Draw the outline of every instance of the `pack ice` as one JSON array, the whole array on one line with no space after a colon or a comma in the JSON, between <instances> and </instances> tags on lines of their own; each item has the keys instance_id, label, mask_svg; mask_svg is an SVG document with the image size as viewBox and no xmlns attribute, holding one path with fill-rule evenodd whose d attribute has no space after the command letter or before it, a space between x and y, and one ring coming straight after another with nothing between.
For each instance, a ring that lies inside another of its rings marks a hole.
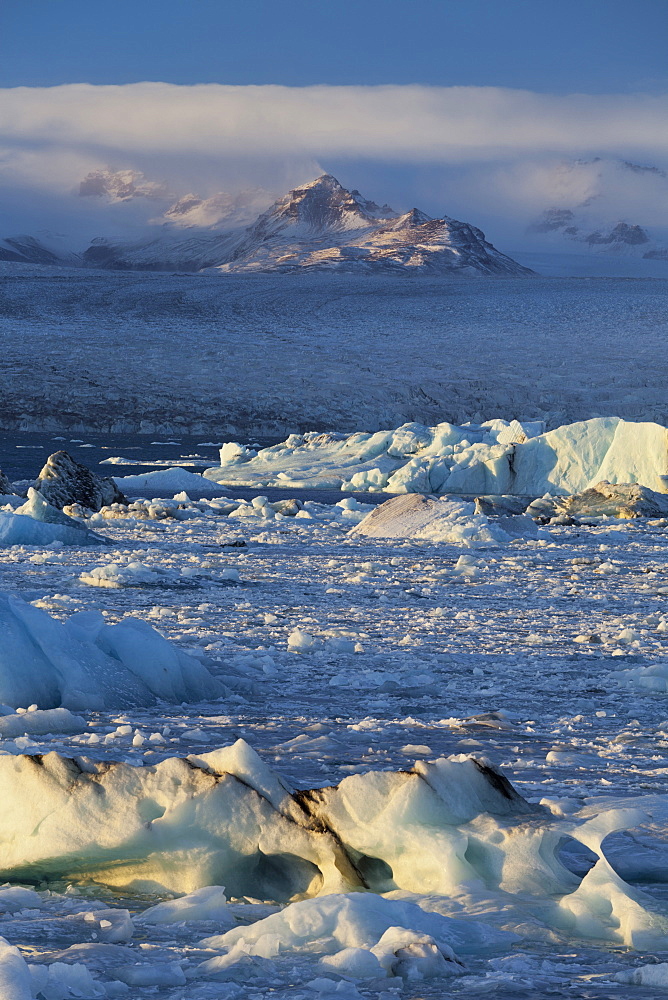
<instances>
[{"instance_id":1,"label":"pack ice","mask_svg":"<svg viewBox=\"0 0 668 1000\"><path fill-rule=\"evenodd\" d=\"M505 494L537 496L547 493L562 495L578 493L602 481L613 483L638 483L660 493L668 492L668 429L656 423L627 421L617 417L598 417L545 431L543 422L491 420L478 424L455 425L446 422L430 427L411 422L393 430L348 435L309 433L289 436L284 442L258 451L230 442L221 447L220 466L205 471L204 476L214 482L256 486L316 487L397 493L456 494Z\"/></svg>"},{"instance_id":2,"label":"pack ice","mask_svg":"<svg viewBox=\"0 0 668 1000\"><path fill-rule=\"evenodd\" d=\"M13 708L35 704L41 709L50 709L62 706L79 710L99 710L105 708L156 704L158 700L177 702L217 698L221 693L220 685L200 662L177 648L144 621L128 616L116 625L108 625L99 612L83 612L73 615L63 623L17 597L0 593L0 624L3 640L0 650L0 702Z\"/></svg>"}]
</instances>

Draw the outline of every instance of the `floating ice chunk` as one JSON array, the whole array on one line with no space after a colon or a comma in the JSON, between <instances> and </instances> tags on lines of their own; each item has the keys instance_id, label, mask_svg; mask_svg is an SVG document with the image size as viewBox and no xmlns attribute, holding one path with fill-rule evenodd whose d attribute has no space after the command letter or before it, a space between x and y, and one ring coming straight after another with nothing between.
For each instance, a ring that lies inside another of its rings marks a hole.
<instances>
[{"instance_id":1,"label":"floating ice chunk","mask_svg":"<svg viewBox=\"0 0 668 1000\"><path fill-rule=\"evenodd\" d=\"M109 588L118 588L168 582L169 578L167 574L157 572L141 562L134 561L127 563L114 562L95 567L80 574L79 579L90 586Z\"/></svg>"},{"instance_id":2,"label":"floating ice chunk","mask_svg":"<svg viewBox=\"0 0 668 1000\"><path fill-rule=\"evenodd\" d=\"M175 702L219 697L221 686L199 661L178 649L145 622L128 617L116 625L107 625L102 615L95 612L74 614L64 624L16 597L0 593L0 626L4 635L0 650L0 702L14 707L35 703L44 709L62 706L77 709L93 709L154 704L157 699Z\"/></svg>"},{"instance_id":3,"label":"floating ice chunk","mask_svg":"<svg viewBox=\"0 0 668 1000\"><path fill-rule=\"evenodd\" d=\"M387 975L377 957L371 950L357 947L347 947L330 955L323 956L320 960L322 965L339 973L359 979L381 977Z\"/></svg>"},{"instance_id":4,"label":"floating ice chunk","mask_svg":"<svg viewBox=\"0 0 668 1000\"><path fill-rule=\"evenodd\" d=\"M578 519L603 516L620 518L661 517L668 514L668 496L664 493L659 493L637 483L627 484L612 484L604 480L578 494L556 499L555 510Z\"/></svg>"},{"instance_id":5,"label":"floating ice chunk","mask_svg":"<svg viewBox=\"0 0 668 1000\"><path fill-rule=\"evenodd\" d=\"M9 913L13 913L26 908L31 909L41 909L44 905L42 899L37 892L25 888L13 886L15 887L0 888L0 912Z\"/></svg>"},{"instance_id":6,"label":"floating ice chunk","mask_svg":"<svg viewBox=\"0 0 668 1000\"><path fill-rule=\"evenodd\" d=\"M525 513L527 506L527 499L523 497L504 495L483 495L475 498L475 512L489 517L508 516L516 516Z\"/></svg>"},{"instance_id":7,"label":"floating ice chunk","mask_svg":"<svg viewBox=\"0 0 668 1000\"><path fill-rule=\"evenodd\" d=\"M388 976L413 980L460 974L463 970L462 964L457 958L451 948L428 934L420 934L400 926L392 926L385 931L378 942L371 950Z\"/></svg>"},{"instance_id":8,"label":"floating ice chunk","mask_svg":"<svg viewBox=\"0 0 668 1000\"><path fill-rule=\"evenodd\" d=\"M196 473L191 472L181 467L172 467L148 473L115 478L116 485L128 496L135 496L151 498L170 498L183 491L190 497L217 497L228 492L223 486L216 484Z\"/></svg>"},{"instance_id":9,"label":"floating ice chunk","mask_svg":"<svg viewBox=\"0 0 668 1000\"><path fill-rule=\"evenodd\" d=\"M123 502L125 498L112 478L99 476L77 461L65 451L58 451L50 456L41 471L35 486L48 503L60 509L67 505L78 503L89 510L99 511L101 507L118 502Z\"/></svg>"},{"instance_id":10,"label":"floating ice chunk","mask_svg":"<svg viewBox=\"0 0 668 1000\"><path fill-rule=\"evenodd\" d=\"M202 941L202 947L226 951L225 955L207 960L196 969L199 976L211 976L247 955L269 957L287 953L322 954L326 965L359 977L398 976L415 979L438 975L457 975L463 971L463 964L456 956L449 942L465 939L469 927L471 938L480 937L480 924L457 921L436 913L427 913L414 903L388 899L371 894L336 894L298 902L249 926L241 926Z\"/></svg>"},{"instance_id":11,"label":"floating ice chunk","mask_svg":"<svg viewBox=\"0 0 668 1000\"><path fill-rule=\"evenodd\" d=\"M79 963L72 965L61 962L56 962L49 965L40 965L32 964L28 966L35 994L48 1000L64 1000L71 997L93 998L108 996L104 987L100 982L96 983L89 971L85 966Z\"/></svg>"},{"instance_id":12,"label":"floating ice chunk","mask_svg":"<svg viewBox=\"0 0 668 1000\"><path fill-rule=\"evenodd\" d=\"M479 548L510 543L512 538L522 536L537 537L539 531L531 519L524 516L491 519L482 514L476 513L473 503L416 494L395 497L376 507L356 526L350 531L352 535L391 538L413 538L471 548Z\"/></svg>"},{"instance_id":13,"label":"floating ice chunk","mask_svg":"<svg viewBox=\"0 0 668 1000\"><path fill-rule=\"evenodd\" d=\"M664 949L668 933L668 918L654 911L654 903L650 896L632 887L621 879L604 858L600 858L585 876L576 891L560 900L559 909L564 926L572 933L585 937L616 942L626 946L644 950Z\"/></svg>"},{"instance_id":14,"label":"floating ice chunk","mask_svg":"<svg viewBox=\"0 0 668 1000\"><path fill-rule=\"evenodd\" d=\"M82 717L74 715L67 709L62 707L46 710L37 710L19 714L8 714L0 717L0 738L6 739L27 734L34 735L63 733L61 734L79 733L86 729L86 722Z\"/></svg>"},{"instance_id":15,"label":"floating ice chunk","mask_svg":"<svg viewBox=\"0 0 668 1000\"><path fill-rule=\"evenodd\" d=\"M625 970L612 976L613 980L620 983L637 985L651 987L657 987L668 990L668 963L660 963L656 964L644 965L629 970Z\"/></svg>"},{"instance_id":16,"label":"floating ice chunk","mask_svg":"<svg viewBox=\"0 0 668 1000\"><path fill-rule=\"evenodd\" d=\"M17 948L10 945L5 938L0 937L0 1000L30 1000L34 997L33 982L28 966Z\"/></svg>"},{"instance_id":17,"label":"floating ice chunk","mask_svg":"<svg viewBox=\"0 0 668 1000\"><path fill-rule=\"evenodd\" d=\"M318 646L318 639L308 632L299 628L295 628L288 638L288 650L295 652L305 652Z\"/></svg>"},{"instance_id":18,"label":"floating ice chunk","mask_svg":"<svg viewBox=\"0 0 668 1000\"><path fill-rule=\"evenodd\" d=\"M257 455L256 451L236 442L225 442L220 449L220 462L221 466L231 465L249 461Z\"/></svg>"},{"instance_id":19,"label":"floating ice chunk","mask_svg":"<svg viewBox=\"0 0 668 1000\"><path fill-rule=\"evenodd\" d=\"M646 666L640 666L621 671L615 671L611 673L612 677L622 684L660 693L668 693L668 662L659 662Z\"/></svg>"},{"instance_id":20,"label":"floating ice chunk","mask_svg":"<svg viewBox=\"0 0 668 1000\"><path fill-rule=\"evenodd\" d=\"M86 924L94 928L99 939L105 943L112 944L130 940L134 933L134 925L127 909L98 909L84 913L84 920Z\"/></svg>"},{"instance_id":21,"label":"floating ice chunk","mask_svg":"<svg viewBox=\"0 0 668 1000\"><path fill-rule=\"evenodd\" d=\"M141 923L156 924L168 924L186 921L195 921L214 920L222 926L233 926L235 922L228 907L224 887L218 886L206 886L182 897L160 903L143 911L134 921Z\"/></svg>"}]
</instances>

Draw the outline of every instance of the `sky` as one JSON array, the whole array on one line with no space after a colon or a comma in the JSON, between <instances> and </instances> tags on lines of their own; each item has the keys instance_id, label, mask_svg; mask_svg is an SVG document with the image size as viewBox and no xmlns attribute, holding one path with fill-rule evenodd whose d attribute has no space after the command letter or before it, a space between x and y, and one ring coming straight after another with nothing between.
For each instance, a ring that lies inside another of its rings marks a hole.
<instances>
[{"instance_id":1,"label":"sky","mask_svg":"<svg viewBox=\"0 0 668 1000\"><path fill-rule=\"evenodd\" d=\"M668 221L668 207L656 209L663 190L652 172L625 175L610 165L618 159L668 169L668 0L285 0L114 0L113 5L77 0L0 0L0 235L37 225L99 234L101 227L122 232L163 224L172 205L187 194L210 200L197 218L211 222L222 199L244 188L258 188L257 205L326 170L370 197L403 210L416 205L436 216L445 213L491 227L494 234L526 221L546 207L585 201L643 220ZM598 156L607 164L602 170L589 164Z\"/></svg>"},{"instance_id":2,"label":"sky","mask_svg":"<svg viewBox=\"0 0 668 1000\"><path fill-rule=\"evenodd\" d=\"M115 0L110 4L80 0L2 0L0 7L0 86L52 86L64 83L120 84L142 82L311 85L420 84L439 86L498 86L562 94L578 91L593 93L658 92L668 89L668 3L664 0L335 0Z\"/></svg>"}]
</instances>

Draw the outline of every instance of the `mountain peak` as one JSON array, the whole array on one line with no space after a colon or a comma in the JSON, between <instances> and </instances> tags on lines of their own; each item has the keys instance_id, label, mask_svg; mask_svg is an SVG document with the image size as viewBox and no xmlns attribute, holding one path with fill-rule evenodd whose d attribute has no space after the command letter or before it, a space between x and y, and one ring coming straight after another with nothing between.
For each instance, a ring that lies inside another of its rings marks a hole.
<instances>
[{"instance_id":1,"label":"mountain peak","mask_svg":"<svg viewBox=\"0 0 668 1000\"><path fill-rule=\"evenodd\" d=\"M422 211L414 207L396 220L395 228L420 226L428 222L432 221L431 217Z\"/></svg>"},{"instance_id":2,"label":"mountain peak","mask_svg":"<svg viewBox=\"0 0 668 1000\"><path fill-rule=\"evenodd\" d=\"M328 173L324 173L311 181L293 190L305 190L320 187L338 189L344 189L340 183L334 176Z\"/></svg>"},{"instance_id":3,"label":"mountain peak","mask_svg":"<svg viewBox=\"0 0 668 1000\"><path fill-rule=\"evenodd\" d=\"M369 202L356 191L350 192L331 174L326 173L292 190L283 198L276 202L260 219L258 224L262 230L273 229L277 226L304 227L315 231L332 230L340 231L362 229L378 224L378 219L389 217L384 213L388 206L381 209L373 202ZM389 210L391 218L395 215Z\"/></svg>"}]
</instances>

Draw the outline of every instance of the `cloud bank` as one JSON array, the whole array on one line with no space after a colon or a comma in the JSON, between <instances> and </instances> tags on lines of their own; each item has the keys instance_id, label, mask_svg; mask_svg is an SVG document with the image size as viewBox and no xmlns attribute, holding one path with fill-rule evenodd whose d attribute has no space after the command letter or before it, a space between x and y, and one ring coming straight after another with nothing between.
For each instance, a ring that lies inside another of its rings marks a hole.
<instances>
[{"instance_id":1,"label":"cloud bank","mask_svg":"<svg viewBox=\"0 0 668 1000\"><path fill-rule=\"evenodd\" d=\"M433 187L451 191L455 210L475 202L477 194L489 203L491 194L506 199L513 185L525 188L527 204L539 203L554 174L552 164L560 158L616 157L668 167L668 95L549 95L501 88L400 86L347 87L325 86L306 87L197 85L184 87L160 82L117 86L69 85L50 88L17 88L0 91L0 191L29 192L71 198L85 178L107 176L104 172L139 171L153 192L168 191L177 198L193 194L203 198L256 185L276 194L340 163L365 165L359 187L369 174L370 164L382 165L406 182L408 200L426 187L424 178L411 189L411 170L443 171L444 182ZM381 186L367 194L384 199L394 192ZM511 191L517 205L522 202L521 190ZM90 215L95 198L84 199Z\"/></svg>"},{"instance_id":2,"label":"cloud bank","mask_svg":"<svg viewBox=\"0 0 668 1000\"><path fill-rule=\"evenodd\" d=\"M619 154L633 149L664 160L668 154L668 96L630 95L583 95L555 96L500 88L399 86L347 87L318 86L299 88L272 86L174 85L157 82L116 86L68 85L51 88L16 88L3 91L0 106L0 135L5 143L54 145L112 152L173 153L179 150L206 156L248 155L381 156L405 160L455 160L542 151L566 153L577 149Z\"/></svg>"}]
</instances>

